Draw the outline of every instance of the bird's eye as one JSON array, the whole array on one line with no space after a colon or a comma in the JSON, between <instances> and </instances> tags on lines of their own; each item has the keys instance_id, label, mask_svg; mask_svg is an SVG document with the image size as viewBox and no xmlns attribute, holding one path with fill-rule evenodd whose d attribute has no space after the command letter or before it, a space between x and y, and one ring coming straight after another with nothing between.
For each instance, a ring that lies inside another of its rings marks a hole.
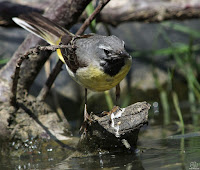
<instances>
[{"instance_id":1,"label":"bird's eye","mask_svg":"<svg viewBox=\"0 0 200 170\"><path fill-rule=\"evenodd\" d=\"M104 49L105 54L108 55L110 52L108 50Z\"/></svg>"}]
</instances>

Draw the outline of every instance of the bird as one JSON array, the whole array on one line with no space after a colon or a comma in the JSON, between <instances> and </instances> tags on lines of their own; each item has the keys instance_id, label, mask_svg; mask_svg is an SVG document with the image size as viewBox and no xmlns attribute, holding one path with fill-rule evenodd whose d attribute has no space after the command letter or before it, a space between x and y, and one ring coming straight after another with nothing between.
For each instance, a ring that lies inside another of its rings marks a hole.
<instances>
[{"instance_id":1,"label":"bird","mask_svg":"<svg viewBox=\"0 0 200 170\"><path fill-rule=\"evenodd\" d=\"M65 65L68 72L72 79L85 88L85 99L84 118L84 122L88 120L89 116L87 112L87 89L98 92L101 92L109 90L114 87L116 87L116 96L119 96L120 91L119 84L125 77L129 71L131 67L132 63L132 57L126 50L124 41L113 35L108 36L95 34L75 35L63 27L38 13L32 12L33 13L23 14L16 17L12 18L14 22L23 28L39 37L44 40L51 45L61 45L59 44L67 45L66 42L72 47L68 49L57 49L57 53L59 58ZM71 40L69 41L69 36Z\"/></svg>"}]
</instances>

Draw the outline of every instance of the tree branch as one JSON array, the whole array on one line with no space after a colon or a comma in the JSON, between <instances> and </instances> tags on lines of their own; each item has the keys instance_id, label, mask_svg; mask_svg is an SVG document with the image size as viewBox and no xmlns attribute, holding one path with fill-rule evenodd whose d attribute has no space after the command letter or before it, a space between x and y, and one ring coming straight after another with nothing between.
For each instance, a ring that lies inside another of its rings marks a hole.
<instances>
[{"instance_id":1,"label":"tree branch","mask_svg":"<svg viewBox=\"0 0 200 170\"><path fill-rule=\"evenodd\" d=\"M182 1L178 0L169 1L163 0L139 0L141 1L135 0L124 0L119 2L118 0L112 0L101 13L97 19L98 21L110 24L116 26L121 23L130 21L149 22L160 22L166 20L170 20L174 19L181 20L197 18L200 18L200 2L196 0L186 0ZM13 22L12 22L11 18L17 15L26 13L26 11L34 11L38 10L40 12L44 10L44 7L39 4L37 7L31 7L23 5L5 2L0 2L0 25L7 26L13 26ZM86 14L85 17L86 19Z\"/></svg>"},{"instance_id":2,"label":"tree branch","mask_svg":"<svg viewBox=\"0 0 200 170\"><path fill-rule=\"evenodd\" d=\"M110 0L101 0L99 3L99 4L91 15L92 16L88 17L77 32L76 35L78 35L82 34L85 30L90 24L94 19L100 12L104 7Z\"/></svg>"},{"instance_id":3,"label":"tree branch","mask_svg":"<svg viewBox=\"0 0 200 170\"><path fill-rule=\"evenodd\" d=\"M44 4L39 4L41 5L36 7L24 5L12 2L4 1L2 2L0 2L0 25L3 26L16 26L16 25L12 20L12 18L18 16L22 14L30 13L30 11L32 12L43 13L44 9Z\"/></svg>"},{"instance_id":4,"label":"tree branch","mask_svg":"<svg viewBox=\"0 0 200 170\"><path fill-rule=\"evenodd\" d=\"M194 18L200 18L200 1L192 0L186 0L182 1L176 0L171 1L161 0L139 0L141 1L135 0L125 0L120 3L118 3L115 1L111 1L108 6L104 9L98 19L98 21L101 21L112 25L115 26L119 25L120 23L133 21L146 22L160 22L165 20L169 20L173 19L182 20Z\"/></svg>"},{"instance_id":5,"label":"tree branch","mask_svg":"<svg viewBox=\"0 0 200 170\"><path fill-rule=\"evenodd\" d=\"M21 64L22 64L24 60L29 58L29 55L33 54L37 54L36 55L41 51L56 51L56 49L66 48L70 48L70 46L68 45L56 45L58 46L54 45L55 46L51 45L53 46L39 46L35 48L29 50L17 60L15 71L13 76L12 77L13 82L12 80L11 90L10 103L10 104L15 107L19 107L17 105L16 97L17 93L17 88L19 76ZM60 62L57 64L60 64L61 60Z\"/></svg>"}]
</instances>

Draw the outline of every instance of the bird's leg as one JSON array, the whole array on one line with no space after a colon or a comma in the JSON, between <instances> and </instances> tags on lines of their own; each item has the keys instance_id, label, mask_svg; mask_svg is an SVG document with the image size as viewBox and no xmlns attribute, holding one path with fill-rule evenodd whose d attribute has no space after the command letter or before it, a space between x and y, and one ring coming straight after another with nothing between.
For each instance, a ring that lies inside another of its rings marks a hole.
<instances>
[{"instance_id":1,"label":"bird's leg","mask_svg":"<svg viewBox=\"0 0 200 170\"><path fill-rule=\"evenodd\" d=\"M88 120L91 120L90 116L87 111L87 88L85 88L85 99L84 114L84 120L82 125L79 131L80 131L80 134L82 131L82 136L85 136L87 132L88 122Z\"/></svg>"},{"instance_id":2,"label":"bird's leg","mask_svg":"<svg viewBox=\"0 0 200 170\"><path fill-rule=\"evenodd\" d=\"M116 109L117 111L120 107L119 108L120 101L119 103L120 95L120 85L119 83L116 87L115 96L116 94L116 104L112 109L111 111L107 112L106 111L102 112L102 115L110 115L112 113L116 112Z\"/></svg>"},{"instance_id":3,"label":"bird's leg","mask_svg":"<svg viewBox=\"0 0 200 170\"><path fill-rule=\"evenodd\" d=\"M116 94L116 105L119 105L120 93L120 84L121 83L117 84L116 89L115 96Z\"/></svg>"},{"instance_id":4,"label":"bird's leg","mask_svg":"<svg viewBox=\"0 0 200 170\"><path fill-rule=\"evenodd\" d=\"M85 105L87 105L87 88L85 88Z\"/></svg>"},{"instance_id":5,"label":"bird's leg","mask_svg":"<svg viewBox=\"0 0 200 170\"><path fill-rule=\"evenodd\" d=\"M84 122L87 122L85 121L90 120L90 117L87 111L87 88L85 88L85 100L84 113Z\"/></svg>"}]
</instances>

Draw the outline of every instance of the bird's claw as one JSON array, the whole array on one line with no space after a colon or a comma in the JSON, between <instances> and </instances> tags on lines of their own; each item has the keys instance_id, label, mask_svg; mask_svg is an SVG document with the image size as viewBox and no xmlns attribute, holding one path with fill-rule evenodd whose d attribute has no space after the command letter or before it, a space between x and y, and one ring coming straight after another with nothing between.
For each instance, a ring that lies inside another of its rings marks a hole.
<instances>
[{"instance_id":1,"label":"bird's claw","mask_svg":"<svg viewBox=\"0 0 200 170\"><path fill-rule=\"evenodd\" d=\"M101 113L103 116L107 115L111 115L111 114L116 112L121 108L118 106L114 106L109 112L105 111Z\"/></svg>"}]
</instances>

